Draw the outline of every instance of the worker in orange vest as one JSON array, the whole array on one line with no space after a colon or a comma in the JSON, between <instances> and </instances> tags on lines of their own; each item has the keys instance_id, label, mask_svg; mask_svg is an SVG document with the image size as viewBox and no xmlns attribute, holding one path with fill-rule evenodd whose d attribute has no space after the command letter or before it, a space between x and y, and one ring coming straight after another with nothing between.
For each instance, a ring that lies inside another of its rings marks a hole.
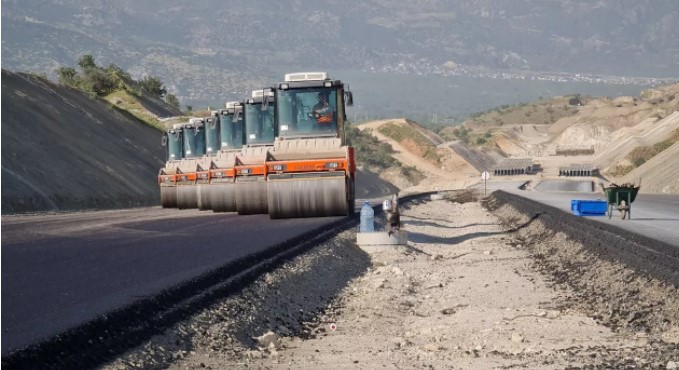
<instances>
[{"instance_id":1,"label":"worker in orange vest","mask_svg":"<svg viewBox=\"0 0 679 370\"><path fill-rule=\"evenodd\" d=\"M321 91L318 95L319 102L314 106L313 111L313 116L316 120L317 123L321 125L334 123L334 116L335 110L334 105L330 103L329 99L330 91Z\"/></svg>"}]
</instances>

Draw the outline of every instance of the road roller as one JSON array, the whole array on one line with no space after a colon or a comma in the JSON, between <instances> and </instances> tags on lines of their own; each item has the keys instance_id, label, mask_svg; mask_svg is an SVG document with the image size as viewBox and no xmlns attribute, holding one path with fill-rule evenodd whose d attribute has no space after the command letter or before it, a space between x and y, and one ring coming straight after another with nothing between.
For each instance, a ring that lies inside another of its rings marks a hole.
<instances>
[{"instance_id":1,"label":"road roller","mask_svg":"<svg viewBox=\"0 0 679 370\"><path fill-rule=\"evenodd\" d=\"M244 108L245 130L244 134L245 144L236 159L235 173L236 193L236 208L239 215L252 214L264 214L268 212L266 176L266 162L269 155L269 151L273 146L276 135L275 103L275 93L273 87L253 91L251 97L245 101Z\"/></svg>"},{"instance_id":2,"label":"road roller","mask_svg":"<svg viewBox=\"0 0 679 370\"><path fill-rule=\"evenodd\" d=\"M210 117L205 117L204 122L205 150L205 155L206 163L197 168L196 193L196 204L199 210L205 210L211 209L210 200L210 194L207 187L210 183L210 170L213 163L211 159L217 155L221 147L220 132L220 116L219 111L212 111Z\"/></svg>"},{"instance_id":3,"label":"road roller","mask_svg":"<svg viewBox=\"0 0 679 370\"><path fill-rule=\"evenodd\" d=\"M158 181L160 188L161 206L164 208L177 208L176 184L177 186L177 171L178 165L183 157L183 133L182 124L177 124L163 133L162 144L166 149L166 154L167 160L165 166L159 170Z\"/></svg>"},{"instance_id":4,"label":"road roller","mask_svg":"<svg viewBox=\"0 0 679 370\"><path fill-rule=\"evenodd\" d=\"M278 134L269 153L265 169L266 183L266 197L262 198L257 194L257 201L266 201L270 218L282 218L344 216L354 213L355 191L355 174L356 168L353 148L346 145L345 127L346 123L345 106L353 104L353 96L340 80L333 80L324 72L286 73L284 81L276 86L274 103Z\"/></svg>"},{"instance_id":5,"label":"road roller","mask_svg":"<svg viewBox=\"0 0 679 370\"><path fill-rule=\"evenodd\" d=\"M197 184L207 182L210 163L210 158L205 156L205 120L202 118L192 118L182 126L183 133L184 153L184 158L178 163L176 176L177 208L182 209L198 208Z\"/></svg>"},{"instance_id":6,"label":"road roller","mask_svg":"<svg viewBox=\"0 0 679 370\"><path fill-rule=\"evenodd\" d=\"M235 173L236 157L239 153L244 143L244 134L243 103L235 101L226 103L226 108L217 112L213 115L219 118L219 150L212 159L209 171L209 179L208 184L199 186L199 209L211 209L215 212L236 212L235 189Z\"/></svg>"}]
</instances>

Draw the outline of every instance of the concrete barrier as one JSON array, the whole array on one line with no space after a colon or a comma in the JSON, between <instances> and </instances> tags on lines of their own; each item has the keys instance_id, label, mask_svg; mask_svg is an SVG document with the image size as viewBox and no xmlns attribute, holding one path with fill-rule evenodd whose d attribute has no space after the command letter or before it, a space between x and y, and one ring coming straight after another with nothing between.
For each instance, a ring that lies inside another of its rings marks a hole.
<instances>
[{"instance_id":1,"label":"concrete barrier","mask_svg":"<svg viewBox=\"0 0 679 370\"><path fill-rule=\"evenodd\" d=\"M390 235L386 232L357 233L357 243L360 248L368 253L371 253L384 251L397 250L399 246L407 246L407 231L399 230Z\"/></svg>"}]
</instances>

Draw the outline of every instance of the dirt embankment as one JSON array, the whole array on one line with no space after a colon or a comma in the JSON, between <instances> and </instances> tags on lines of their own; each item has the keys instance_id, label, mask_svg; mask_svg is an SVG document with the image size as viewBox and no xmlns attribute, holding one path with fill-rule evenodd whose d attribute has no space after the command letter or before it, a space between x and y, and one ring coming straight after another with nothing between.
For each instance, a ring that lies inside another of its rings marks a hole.
<instances>
[{"instance_id":1,"label":"dirt embankment","mask_svg":"<svg viewBox=\"0 0 679 370\"><path fill-rule=\"evenodd\" d=\"M128 113L118 109L99 99L91 98L80 92L25 74L19 74L2 70L2 214L10 213L132 207L158 204L159 194L155 176L165 160L164 151L160 144L161 132L145 125Z\"/></svg>"},{"instance_id":2,"label":"dirt embankment","mask_svg":"<svg viewBox=\"0 0 679 370\"><path fill-rule=\"evenodd\" d=\"M439 163L435 164L423 157L422 152L419 148L413 148L383 134L378 130L382 126L388 124L399 126L415 127L413 122L403 119L396 119L367 122L356 127L363 131L371 128L373 134L377 139L390 145L396 153L392 156L405 166L413 166L423 174L423 178L417 186L402 189L403 193L448 189L456 189L463 188L478 182L477 176L478 172L468 161L448 146L439 145L436 152L439 158ZM441 141L432 139L425 135L432 145ZM398 183L397 179L391 179L387 177L386 180L396 184ZM424 129L418 126L417 131L421 133ZM410 141L404 141L407 145Z\"/></svg>"},{"instance_id":3,"label":"dirt embankment","mask_svg":"<svg viewBox=\"0 0 679 370\"><path fill-rule=\"evenodd\" d=\"M642 186L641 191L649 193L662 193L679 194L679 164L677 160L679 157L679 142L677 142L665 150L625 176L621 182L637 183L641 182Z\"/></svg>"},{"instance_id":4,"label":"dirt embankment","mask_svg":"<svg viewBox=\"0 0 679 370\"><path fill-rule=\"evenodd\" d=\"M468 197L465 204L442 200L416 204L403 211L402 220L412 247L368 256L354 245L355 231L347 232L263 277L242 294L225 300L106 366L107 370L132 367L207 368L267 368L271 369L362 368L463 368L471 369L522 368L561 369L576 365L586 368L670 368L679 362L679 307L677 287L640 275L617 263L600 260L559 230L549 230L539 218L521 213L510 205L491 204L492 212Z\"/></svg>"},{"instance_id":5,"label":"dirt embankment","mask_svg":"<svg viewBox=\"0 0 679 370\"><path fill-rule=\"evenodd\" d=\"M464 128L446 128L441 133L446 137L456 137L477 145L470 145L475 149L491 153L495 151L513 157L531 157L545 169L540 176L557 176L559 168L574 164L593 163L600 172L613 182L636 181L643 175L644 185L641 192L658 192L671 193L676 192L676 160L667 165L658 160L649 162L633 176L621 177L637 166L640 161L629 157L633 156L635 149L663 144L679 126L679 83L659 88L644 90L638 97L596 98L577 99L580 104L573 105L569 99L558 98L553 100L496 110L465 121ZM467 155L461 155L478 169L479 165ZM550 119L541 120L539 114ZM555 154L568 152L569 156ZM668 158L666 154L660 158Z\"/></svg>"}]
</instances>

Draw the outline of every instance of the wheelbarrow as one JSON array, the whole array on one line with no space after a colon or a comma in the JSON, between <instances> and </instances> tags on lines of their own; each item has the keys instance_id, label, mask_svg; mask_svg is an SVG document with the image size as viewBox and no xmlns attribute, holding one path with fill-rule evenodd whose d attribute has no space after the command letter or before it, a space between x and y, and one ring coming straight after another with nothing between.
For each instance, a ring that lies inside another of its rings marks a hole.
<instances>
[{"instance_id":1,"label":"wheelbarrow","mask_svg":"<svg viewBox=\"0 0 679 370\"><path fill-rule=\"evenodd\" d=\"M631 205L635 200L641 185L637 186L633 184L627 184L617 185L612 183L606 188L602 183L601 186L606 196L608 204L608 219L612 217L613 210L616 209L621 212L621 219L631 219Z\"/></svg>"}]
</instances>

